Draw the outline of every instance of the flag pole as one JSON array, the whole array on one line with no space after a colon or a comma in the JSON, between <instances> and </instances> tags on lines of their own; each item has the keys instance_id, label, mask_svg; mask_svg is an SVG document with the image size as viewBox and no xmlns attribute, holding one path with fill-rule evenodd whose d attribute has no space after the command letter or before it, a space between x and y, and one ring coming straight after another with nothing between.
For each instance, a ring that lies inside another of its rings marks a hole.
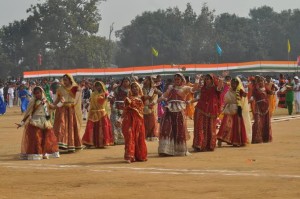
<instances>
[{"instance_id":1,"label":"flag pole","mask_svg":"<svg viewBox=\"0 0 300 199\"><path fill-rule=\"evenodd\" d=\"M152 65L152 67L154 63L154 59L153 56L154 56L152 52L151 54Z\"/></svg>"},{"instance_id":2,"label":"flag pole","mask_svg":"<svg viewBox=\"0 0 300 199\"><path fill-rule=\"evenodd\" d=\"M216 43L217 58L217 75L219 75L219 55L221 60L222 50L218 43Z\"/></svg>"},{"instance_id":3,"label":"flag pole","mask_svg":"<svg viewBox=\"0 0 300 199\"><path fill-rule=\"evenodd\" d=\"M288 72L290 72L289 59L290 61L290 52L288 52Z\"/></svg>"},{"instance_id":4,"label":"flag pole","mask_svg":"<svg viewBox=\"0 0 300 199\"><path fill-rule=\"evenodd\" d=\"M218 69L219 59L218 48L218 44L216 42L216 51L217 51L216 55L217 61L216 59L217 63L216 61L217 65L217 76L218 74Z\"/></svg>"},{"instance_id":5,"label":"flag pole","mask_svg":"<svg viewBox=\"0 0 300 199\"><path fill-rule=\"evenodd\" d=\"M217 75L219 75L219 55L217 53Z\"/></svg>"},{"instance_id":6,"label":"flag pole","mask_svg":"<svg viewBox=\"0 0 300 199\"><path fill-rule=\"evenodd\" d=\"M291 48L290 41L288 38L288 52L287 56L288 62L288 72L290 72L290 65L289 67L290 56Z\"/></svg>"}]
</instances>

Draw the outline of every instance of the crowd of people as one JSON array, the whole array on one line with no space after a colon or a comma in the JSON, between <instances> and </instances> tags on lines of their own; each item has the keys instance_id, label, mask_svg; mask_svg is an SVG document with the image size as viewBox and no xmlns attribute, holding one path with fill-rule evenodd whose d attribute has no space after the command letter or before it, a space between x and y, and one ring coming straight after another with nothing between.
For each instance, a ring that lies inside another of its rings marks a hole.
<instances>
[{"instance_id":1,"label":"crowd of people","mask_svg":"<svg viewBox=\"0 0 300 199\"><path fill-rule=\"evenodd\" d=\"M0 114L5 115L6 109L15 106L20 107L23 118L21 122L16 124L18 128L24 126L20 159L36 160L60 157L60 153L70 153L80 149L99 148L115 145L125 145L125 151L124 158L128 163L147 160L147 146L145 142L158 141L158 155L163 156L183 156L190 155L187 142L191 137L187 127L187 120L193 121L194 125L192 149L196 152L214 151L217 146L221 148L223 143L237 147L242 147L248 144L265 143L272 141L272 134L271 119L276 108L287 108L288 115L292 115L294 110L296 114L300 114L300 85L298 76L293 75L286 78L281 74L278 81L269 76L232 77L225 73L220 76L214 74L198 75L192 78L177 72L172 78L164 79L159 75L140 78L135 76L125 77L120 80L83 79L77 84L72 75L66 74L60 79L56 79L51 82L46 79L31 81L17 81L1 82L0 87ZM83 120L87 120L84 136L80 136Z\"/></svg>"}]
</instances>

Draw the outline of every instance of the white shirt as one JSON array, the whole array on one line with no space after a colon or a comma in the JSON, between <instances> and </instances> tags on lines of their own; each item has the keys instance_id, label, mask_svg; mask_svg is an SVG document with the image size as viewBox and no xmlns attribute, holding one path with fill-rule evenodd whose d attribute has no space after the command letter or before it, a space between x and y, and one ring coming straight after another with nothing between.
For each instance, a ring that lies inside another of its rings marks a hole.
<instances>
[{"instance_id":1,"label":"white shirt","mask_svg":"<svg viewBox=\"0 0 300 199\"><path fill-rule=\"evenodd\" d=\"M295 91L294 92L295 96L295 100L299 101L300 99L300 82L294 85L294 90L297 90Z\"/></svg>"},{"instance_id":2,"label":"white shirt","mask_svg":"<svg viewBox=\"0 0 300 199\"><path fill-rule=\"evenodd\" d=\"M8 90L8 95L9 93L10 97L14 98L14 88L10 87Z\"/></svg>"},{"instance_id":3,"label":"white shirt","mask_svg":"<svg viewBox=\"0 0 300 199\"><path fill-rule=\"evenodd\" d=\"M0 96L4 102L4 87L1 87L0 90Z\"/></svg>"}]
</instances>

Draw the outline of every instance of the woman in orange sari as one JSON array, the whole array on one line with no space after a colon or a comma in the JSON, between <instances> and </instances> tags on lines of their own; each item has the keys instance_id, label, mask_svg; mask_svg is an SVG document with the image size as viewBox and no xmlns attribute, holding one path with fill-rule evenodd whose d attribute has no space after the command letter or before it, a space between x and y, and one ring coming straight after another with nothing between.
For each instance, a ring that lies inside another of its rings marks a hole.
<instances>
[{"instance_id":1,"label":"woman in orange sari","mask_svg":"<svg viewBox=\"0 0 300 199\"><path fill-rule=\"evenodd\" d=\"M216 132L217 118L220 113L221 102L220 97L221 92L223 87L223 81L211 74L207 74L204 81L204 85L201 89L200 93L200 97L196 106L195 114L194 119L194 134L193 147L196 152L210 151L214 151L216 144Z\"/></svg>"},{"instance_id":2,"label":"woman in orange sari","mask_svg":"<svg viewBox=\"0 0 300 199\"><path fill-rule=\"evenodd\" d=\"M45 93L41 87L35 87L33 90L33 97L30 102L28 108L25 113L24 117L20 124L16 124L18 128L25 125L25 127L21 146L21 150L20 159L25 160L38 160L52 158L57 158L60 156L56 137L53 130L52 125L50 121L50 108L53 109L57 108L49 102L46 97Z\"/></svg>"},{"instance_id":3,"label":"woman in orange sari","mask_svg":"<svg viewBox=\"0 0 300 199\"><path fill-rule=\"evenodd\" d=\"M186 101L191 102L186 105L186 108L185 113L188 118L193 120L194 116L195 106L193 102L194 100L194 93L189 93L186 98ZM190 77L189 76L185 76L186 84L186 86L193 87L194 87L194 83L193 85L190 81Z\"/></svg>"},{"instance_id":4,"label":"woman in orange sari","mask_svg":"<svg viewBox=\"0 0 300 199\"><path fill-rule=\"evenodd\" d=\"M106 90L105 86L103 82L98 81L94 83L94 90L91 96L90 101L90 107L86 129L82 139L82 143L88 147L103 148L106 146L113 145L114 143L112 132L111 123L108 117L108 115L105 109L107 104L107 98L108 94Z\"/></svg>"},{"instance_id":5,"label":"woman in orange sari","mask_svg":"<svg viewBox=\"0 0 300 199\"><path fill-rule=\"evenodd\" d=\"M268 97L269 104L270 118L271 118L275 110L276 106L276 97L275 93L278 89L276 88L274 84L271 80L271 77L270 76L266 76L266 81L265 86L268 91L270 91L272 92L269 92Z\"/></svg>"},{"instance_id":6,"label":"woman in orange sari","mask_svg":"<svg viewBox=\"0 0 300 199\"><path fill-rule=\"evenodd\" d=\"M120 126L122 123L122 132L124 136L125 142L125 153L124 157L127 163L138 161L147 161L147 149L145 139L145 131L143 113L144 105L144 101L142 91L138 83L136 82L131 83L131 88L129 93L129 97L126 97L124 103L125 106L122 118L123 121L117 121Z\"/></svg>"},{"instance_id":7,"label":"woman in orange sari","mask_svg":"<svg viewBox=\"0 0 300 199\"><path fill-rule=\"evenodd\" d=\"M54 127L54 131L58 141L59 148L61 153L70 152L74 152L78 149L82 149L82 146L80 136L80 131L82 122L81 99L81 89L76 83L71 75L65 74L63 77L63 82L62 86L57 89L57 98L54 104L56 105L60 100L64 99L63 105L56 110L55 114Z\"/></svg>"}]
</instances>

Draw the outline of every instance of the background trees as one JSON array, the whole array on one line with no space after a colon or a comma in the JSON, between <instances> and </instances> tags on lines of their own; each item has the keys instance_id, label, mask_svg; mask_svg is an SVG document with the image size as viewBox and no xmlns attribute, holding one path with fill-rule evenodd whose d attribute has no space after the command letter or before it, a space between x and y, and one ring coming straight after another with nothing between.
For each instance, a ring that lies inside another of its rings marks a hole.
<instances>
[{"instance_id":1,"label":"background trees","mask_svg":"<svg viewBox=\"0 0 300 199\"><path fill-rule=\"evenodd\" d=\"M237 62L263 60L287 60L287 40L290 39L292 50L290 59L295 60L300 51L300 26L298 25L300 21L300 9L283 11L280 13L275 12L271 7L265 6L259 8L251 9L247 18L231 14L226 13L216 16L213 11L208 8L206 4L203 4L201 13L197 15L193 10L190 4L187 4L186 10L182 12L176 8L172 8L165 10L160 10L153 12L145 12L141 15L136 17L130 25L117 32L117 36L120 40L119 45L119 50L116 56L117 65L123 66L136 65L151 65L151 46L155 47L159 52L159 57L155 60L155 64L169 64L174 63L178 64L195 63ZM223 55L218 58L215 48L217 42L223 50Z\"/></svg>"},{"instance_id":2,"label":"background trees","mask_svg":"<svg viewBox=\"0 0 300 199\"><path fill-rule=\"evenodd\" d=\"M272 8L265 6L258 8L251 9L248 17L240 17L236 15L225 13L217 15L206 4L202 5L201 13L195 13L191 5L187 4L186 9L182 11L176 7L152 12L145 12L133 19L130 25L124 27L116 32L117 42L97 35L101 18L98 7L102 0L49 0L44 3L35 4L28 9L29 17L25 20L16 21L0 28L0 74L4 77L11 75L20 75L25 70L68 68L110 67L112 63L120 67L144 65L152 65L151 46L159 51L159 56L154 58L154 64L176 64L199 63L234 62L262 60L287 60L287 39L291 41L292 49L289 59L294 60L300 53L300 9L288 10L277 13ZM217 42L223 50L222 56L218 57L215 48ZM42 55L42 66L38 65L38 54Z\"/></svg>"},{"instance_id":3,"label":"background trees","mask_svg":"<svg viewBox=\"0 0 300 199\"><path fill-rule=\"evenodd\" d=\"M109 65L111 57L109 48L112 46L108 40L97 35L99 28L99 24L101 17L97 6L102 0L49 0L44 3L39 3L32 6L27 11L30 15L26 20L16 21L6 26L3 26L0 31L0 43L2 56L0 58L1 70L11 69L6 72L12 75L16 75L20 74L25 70L29 70L61 68L72 68L101 67L105 67ZM38 54L42 54L42 65L38 66Z\"/></svg>"}]
</instances>

